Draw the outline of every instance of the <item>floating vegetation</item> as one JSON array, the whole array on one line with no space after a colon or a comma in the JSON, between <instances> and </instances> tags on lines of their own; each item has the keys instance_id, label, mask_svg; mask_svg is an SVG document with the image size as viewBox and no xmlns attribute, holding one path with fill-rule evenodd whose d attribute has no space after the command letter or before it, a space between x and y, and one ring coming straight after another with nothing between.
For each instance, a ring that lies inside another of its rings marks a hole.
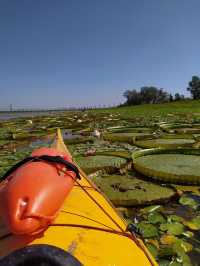
<instances>
[{"instance_id":1,"label":"floating vegetation","mask_svg":"<svg viewBox=\"0 0 200 266\"><path fill-rule=\"evenodd\" d=\"M159 180L167 182L175 183L196 184L200 184L200 151L196 149L162 149L156 148L158 149L153 149L145 150L133 153L132 158L133 158L134 168L139 172L149 177Z\"/></svg>"},{"instance_id":2,"label":"floating vegetation","mask_svg":"<svg viewBox=\"0 0 200 266\"><path fill-rule=\"evenodd\" d=\"M135 140L134 143L136 145L143 148L155 148L159 147L164 148L174 148L187 147L191 147L195 142L196 141L192 139L174 138L176 139L168 138L169 139L163 138L156 138L158 139L153 139L139 140Z\"/></svg>"},{"instance_id":3,"label":"floating vegetation","mask_svg":"<svg viewBox=\"0 0 200 266\"><path fill-rule=\"evenodd\" d=\"M130 144L134 144L133 141L134 138L142 136L140 137L152 137L152 134L144 133L105 133L107 134L103 134L103 138L106 140L110 141L111 142L126 142Z\"/></svg>"},{"instance_id":4,"label":"floating vegetation","mask_svg":"<svg viewBox=\"0 0 200 266\"><path fill-rule=\"evenodd\" d=\"M67 112L45 116L23 118L0 122L0 176L13 165L28 155L35 148L48 145L58 126L62 129L65 142L82 169L86 171L95 182L119 209L128 221L134 223L148 248L161 266L183 266L200 265L200 180L200 150L200 118L199 113L194 114L190 113L182 114L170 112L163 114L161 109L151 114L145 115L138 112L133 114L130 109L122 108L116 112L115 108L111 110L102 110ZM134 173L133 165L138 172ZM162 147L150 150L153 147ZM99 132L98 137L94 132Z\"/></svg>"},{"instance_id":5,"label":"floating vegetation","mask_svg":"<svg viewBox=\"0 0 200 266\"><path fill-rule=\"evenodd\" d=\"M176 130L183 128L190 128L193 126L190 124L174 123L161 123L159 126L162 130L169 133L173 133L177 132ZM187 132L183 132L181 133L185 133Z\"/></svg>"},{"instance_id":6,"label":"floating vegetation","mask_svg":"<svg viewBox=\"0 0 200 266\"><path fill-rule=\"evenodd\" d=\"M199 241L198 241L193 233L194 229L191 229L188 224L193 224L200 228L200 218L194 218L190 221L186 220L180 216L174 214L176 210L176 205L172 210L171 215L169 215L167 206L154 205L156 206L148 207L138 210L135 215L135 218L132 218L139 233L145 240L147 246L149 250L155 258L159 261L159 265L184 265L188 266L197 265L199 264L193 264L195 258L193 254L199 257L200 251L195 247L199 245ZM197 214L199 212L196 210Z\"/></svg>"},{"instance_id":7,"label":"floating vegetation","mask_svg":"<svg viewBox=\"0 0 200 266\"><path fill-rule=\"evenodd\" d=\"M64 141L66 145L75 144L88 143L92 143L94 142L94 138L90 137L78 137L76 138L68 139L64 139Z\"/></svg>"},{"instance_id":8,"label":"floating vegetation","mask_svg":"<svg viewBox=\"0 0 200 266\"><path fill-rule=\"evenodd\" d=\"M108 131L112 132L113 133L151 133L155 130L153 128L141 127L127 127L123 126L125 127L109 128L108 127Z\"/></svg>"},{"instance_id":9,"label":"floating vegetation","mask_svg":"<svg viewBox=\"0 0 200 266\"><path fill-rule=\"evenodd\" d=\"M147 205L160 202L165 202L171 198L176 194L175 190L145 181L133 176L129 175L123 175L125 176L117 175L111 175L109 176L97 177L93 179L96 184L109 198L116 206L128 206Z\"/></svg>"},{"instance_id":10,"label":"floating vegetation","mask_svg":"<svg viewBox=\"0 0 200 266\"><path fill-rule=\"evenodd\" d=\"M88 174L94 173L95 172L99 170L103 170L108 173L113 173L118 171L126 166L127 162L128 161L124 158L115 156L95 155L97 156L79 157L75 157L75 160L81 169L82 169Z\"/></svg>"}]
</instances>

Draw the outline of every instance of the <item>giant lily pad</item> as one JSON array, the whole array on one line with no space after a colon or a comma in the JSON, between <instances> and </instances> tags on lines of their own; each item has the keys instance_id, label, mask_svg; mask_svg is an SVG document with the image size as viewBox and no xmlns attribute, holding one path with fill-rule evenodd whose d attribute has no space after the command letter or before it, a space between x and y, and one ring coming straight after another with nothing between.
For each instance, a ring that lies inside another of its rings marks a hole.
<instances>
[{"instance_id":1,"label":"giant lily pad","mask_svg":"<svg viewBox=\"0 0 200 266\"><path fill-rule=\"evenodd\" d=\"M126 142L132 144L133 144L133 140L134 138L142 136L143 137L152 137L152 134L144 133L111 133L113 134L109 133L107 133L103 135L103 138L106 140L113 142Z\"/></svg>"},{"instance_id":2,"label":"giant lily pad","mask_svg":"<svg viewBox=\"0 0 200 266\"><path fill-rule=\"evenodd\" d=\"M145 175L159 180L164 181L175 183L200 184L200 151L196 149L162 149L156 148L158 149L151 149L137 152L133 153L132 158L133 158L134 168L141 173Z\"/></svg>"},{"instance_id":3,"label":"giant lily pad","mask_svg":"<svg viewBox=\"0 0 200 266\"><path fill-rule=\"evenodd\" d=\"M167 148L184 147L190 147L196 142L194 141L196 140L187 138L188 139L180 138L179 139L177 138L173 139L169 138L168 139L162 138L157 138L159 139L155 139L139 140L135 140L134 143L136 145L143 148L154 148L158 147Z\"/></svg>"},{"instance_id":4,"label":"giant lily pad","mask_svg":"<svg viewBox=\"0 0 200 266\"><path fill-rule=\"evenodd\" d=\"M141 127L127 127L123 126L125 127L110 128L109 130L109 128L107 129L113 133L134 133L132 132L139 133L151 133L153 132L153 128Z\"/></svg>"},{"instance_id":5,"label":"giant lily pad","mask_svg":"<svg viewBox=\"0 0 200 266\"><path fill-rule=\"evenodd\" d=\"M93 179L97 185L110 199L116 206L127 206L144 205L148 205L157 202L165 202L171 198L175 195L175 191L170 188L164 187L142 180L138 178L126 175L122 176L118 175L113 175L109 176L98 177Z\"/></svg>"},{"instance_id":6,"label":"giant lily pad","mask_svg":"<svg viewBox=\"0 0 200 266\"><path fill-rule=\"evenodd\" d=\"M87 173L93 173L96 171L100 170L104 170L109 173L112 173L126 166L127 161L125 158L114 156L97 155L95 156L90 156L86 157L82 156L76 157L75 159L80 168L84 170Z\"/></svg>"}]
</instances>

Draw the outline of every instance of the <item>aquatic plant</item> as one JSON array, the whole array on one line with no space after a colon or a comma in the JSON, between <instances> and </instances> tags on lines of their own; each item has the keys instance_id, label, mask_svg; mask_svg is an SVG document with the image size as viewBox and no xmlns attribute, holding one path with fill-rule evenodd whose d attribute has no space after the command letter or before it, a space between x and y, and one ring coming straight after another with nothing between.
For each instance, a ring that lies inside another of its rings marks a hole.
<instances>
[{"instance_id":1,"label":"aquatic plant","mask_svg":"<svg viewBox=\"0 0 200 266\"><path fill-rule=\"evenodd\" d=\"M161 181L175 183L196 184L200 184L200 151L196 149L162 149L156 148L158 149L152 149L135 152L132 155L134 167L137 171L147 176Z\"/></svg>"}]
</instances>

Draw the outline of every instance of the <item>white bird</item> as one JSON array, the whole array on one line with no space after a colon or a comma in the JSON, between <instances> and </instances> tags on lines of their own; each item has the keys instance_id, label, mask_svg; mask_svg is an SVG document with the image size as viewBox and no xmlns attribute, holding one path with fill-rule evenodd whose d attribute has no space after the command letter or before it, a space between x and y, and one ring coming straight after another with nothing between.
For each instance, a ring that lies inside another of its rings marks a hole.
<instances>
[{"instance_id":1,"label":"white bird","mask_svg":"<svg viewBox=\"0 0 200 266\"><path fill-rule=\"evenodd\" d=\"M99 132L96 128L93 132L93 136L94 136L98 138L100 138L101 135L100 130Z\"/></svg>"}]
</instances>

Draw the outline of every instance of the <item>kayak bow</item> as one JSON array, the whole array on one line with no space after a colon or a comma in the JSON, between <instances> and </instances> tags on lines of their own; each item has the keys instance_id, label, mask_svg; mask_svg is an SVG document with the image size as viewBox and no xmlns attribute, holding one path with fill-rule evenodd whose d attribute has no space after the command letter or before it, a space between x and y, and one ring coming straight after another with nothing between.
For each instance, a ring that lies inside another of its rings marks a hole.
<instances>
[{"instance_id":1,"label":"kayak bow","mask_svg":"<svg viewBox=\"0 0 200 266\"><path fill-rule=\"evenodd\" d=\"M140 266L152 266L157 264L148 251L141 240L132 233L127 231L127 224L120 216L109 201L84 173L80 168L79 170L82 180L76 179L72 190L69 194L59 212L57 218L52 222L44 232L36 235L16 235L6 231L2 221L0 225L0 257L4 257L14 251L27 246L38 245L50 245L64 250L76 257L83 265L88 266L131 266L135 265ZM58 130L57 135L52 147L58 151L66 154L71 158L73 158L65 145L60 130ZM55 201L52 197L49 201Z\"/></svg>"}]
</instances>

